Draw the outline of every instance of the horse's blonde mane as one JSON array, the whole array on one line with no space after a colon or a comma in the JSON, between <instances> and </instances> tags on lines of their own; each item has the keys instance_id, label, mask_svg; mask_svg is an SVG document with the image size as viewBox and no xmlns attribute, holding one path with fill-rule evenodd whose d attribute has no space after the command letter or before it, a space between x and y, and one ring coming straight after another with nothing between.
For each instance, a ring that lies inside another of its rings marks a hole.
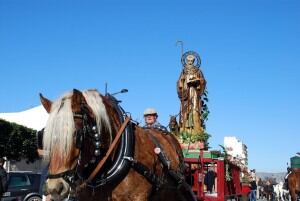
<instances>
[{"instance_id":1,"label":"horse's blonde mane","mask_svg":"<svg viewBox=\"0 0 300 201\"><path fill-rule=\"evenodd\" d=\"M110 141L112 141L111 128L109 119L105 106L99 93L97 90L87 90L83 92L83 96L84 96L87 103L91 108L96 118L96 122L98 130L99 135L100 134L103 127L106 128L110 135Z\"/></svg>"},{"instance_id":2,"label":"horse's blonde mane","mask_svg":"<svg viewBox=\"0 0 300 201\"><path fill-rule=\"evenodd\" d=\"M69 92L65 94L52 104L51 109L47 123L44 131L43 144L45 152L47 157L51 156L54 148L62 158L66 158L69 154L72 149L74 137L75 129L73 114L71 107L72 98L73 92ZM87 90L83 91L83 95L87 103L92 110L96 118L96 122L99 134L103 126L109 133L111 141L111 127L109 122L109 118L104 104L100 95L98 91L94 90Z\"/></svg>"}]
</instances>

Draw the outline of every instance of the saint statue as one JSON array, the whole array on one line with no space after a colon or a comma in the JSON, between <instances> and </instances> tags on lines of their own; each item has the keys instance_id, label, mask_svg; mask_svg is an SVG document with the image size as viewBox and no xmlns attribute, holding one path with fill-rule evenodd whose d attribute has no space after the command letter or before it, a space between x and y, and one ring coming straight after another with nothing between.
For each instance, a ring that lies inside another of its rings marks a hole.
<instances>
[{"instance_id":1,"label":"saint statue","mask_svg":"<svg viewBox=\"0 0 300 201\"><path fill-rule=\"evenodd\" d=\"M199 56L196 52L191 51L184 53L181 60L183 65L183 69L177 82L177 92L181 103L180 108L180 116L179 121L180 133L188 133L193 136L191 137L203 134L202 122L201 115L201 96L204 92L206 84L206 81L200 69L200 65L201 61Z\"/></svg>"}]
</instances>

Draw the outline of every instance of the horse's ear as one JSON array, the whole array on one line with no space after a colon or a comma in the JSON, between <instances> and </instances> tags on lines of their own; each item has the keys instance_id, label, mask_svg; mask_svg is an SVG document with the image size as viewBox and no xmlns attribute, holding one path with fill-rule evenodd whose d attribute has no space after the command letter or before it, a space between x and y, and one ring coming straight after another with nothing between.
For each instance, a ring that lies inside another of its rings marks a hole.
<instances>
[{"instance_id":1,"label":"horse's ear","mask_svg":"<svg viewBox=\"0 0 300 201\"><path fill-rule=\"evenodd\" d=\"M48 113L50 113L51 108L52 104L52 101L48 100L47 98L43 97L43 96L40 92L39 97L40 95L40 100L43 106Z\"/></svg>"},{"instance_id":2,"label":"horse's ear","mask_svg":"<svg viewBox=\"0 0 300 201\"><path fill-rule=\"evenodd\" d=\"M76 89L73 89L72 103L81 103L81 101L83 96L82 92Z\"/></svg>"}]
</instances>

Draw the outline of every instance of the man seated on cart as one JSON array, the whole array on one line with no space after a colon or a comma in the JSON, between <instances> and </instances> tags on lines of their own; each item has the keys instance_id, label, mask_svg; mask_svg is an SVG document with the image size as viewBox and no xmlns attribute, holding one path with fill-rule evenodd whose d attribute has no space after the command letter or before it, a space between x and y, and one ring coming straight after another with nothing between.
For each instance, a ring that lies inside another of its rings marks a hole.
<instances>
[{"instance_id":1,"label":"man seated on cart","mask_svg":"<svg viewBox=\"0 0 300 201\"><path fill-rule=\"evenodd\" d=\"M145 125L142 127L146 129L149 128L154 128L162 131L163 132L168 132L167 128L159 123L157 120L158 116L157 111L153 108L148 108L144 111L144 115Z\"/></svg>"}]
</instances>

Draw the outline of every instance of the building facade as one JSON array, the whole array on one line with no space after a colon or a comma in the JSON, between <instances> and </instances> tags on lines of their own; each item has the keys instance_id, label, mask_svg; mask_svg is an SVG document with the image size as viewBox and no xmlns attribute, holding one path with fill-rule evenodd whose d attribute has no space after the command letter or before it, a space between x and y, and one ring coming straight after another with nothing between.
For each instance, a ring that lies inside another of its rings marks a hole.
<instances>
[{"instance_id":1,"label":"building facade","mask_svg":"<svg viewBox=\"0 0 300 201\"><path fill-rule=\"evenodd\" d=\"M245 167L247 170L248 166L248 153L247 146L241 141L235 137L233 136L227 136L225 137L224 138L224 146L226 151L230 158L229 158L230 160L235 162L244 169Z\"/></svg>"}]
</instances>

